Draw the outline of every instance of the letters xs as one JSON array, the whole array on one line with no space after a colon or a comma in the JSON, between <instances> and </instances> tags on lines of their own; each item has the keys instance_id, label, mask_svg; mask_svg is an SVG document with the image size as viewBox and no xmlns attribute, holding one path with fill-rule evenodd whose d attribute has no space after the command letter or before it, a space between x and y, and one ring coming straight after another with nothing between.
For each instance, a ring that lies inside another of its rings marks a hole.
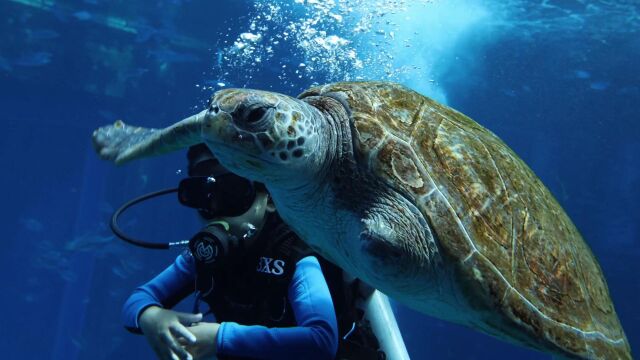
<instances>
[{"instance_id":1,"label":"letters xs","mask_svg":"<svg viewBox=\"0 0 640 360\"><path fill-rule=\"evenodd\" d=\"M266 273L274 275L283 275L285 263L284 260L270 258L268 257L260 257L257 267L257 271L262 273Z\"/></svg>"}]
</instances>

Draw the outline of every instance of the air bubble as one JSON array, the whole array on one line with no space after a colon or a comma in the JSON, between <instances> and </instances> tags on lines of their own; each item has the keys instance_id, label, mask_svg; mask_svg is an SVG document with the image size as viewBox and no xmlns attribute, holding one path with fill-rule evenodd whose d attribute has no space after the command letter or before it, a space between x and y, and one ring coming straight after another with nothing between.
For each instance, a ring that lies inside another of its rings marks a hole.
<instances>
[{"instance_id":1,"label":"air bubble","mask_svg":"<svg viewBox=\"0 0 640 360\"><path fill-rule=\"evenodd\" d=\"M245 223L247 230L243 236L244 239L246 239L255 235L256 231L256 226L251 223Z\"/></svg>"}]
</instances>

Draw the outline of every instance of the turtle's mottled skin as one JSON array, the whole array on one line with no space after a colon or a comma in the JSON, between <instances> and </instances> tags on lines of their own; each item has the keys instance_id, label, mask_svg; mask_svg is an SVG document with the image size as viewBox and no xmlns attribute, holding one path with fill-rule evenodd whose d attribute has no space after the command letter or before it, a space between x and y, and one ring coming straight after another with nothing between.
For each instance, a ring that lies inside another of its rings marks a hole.
<instances>
[{"instance_id":1,"label":"turtle's mottled skin","mask_svg":"<svg viewBox=\"0 0 640 360\"><path fill-rule=\"evenodd\" d=\"M208 109L165 130L131 128L120 123L97 130L93 139L101 156L120 162L168 151L204 140L224 165L238 174L266 183L282 216L306 242L328 259L404 304L436 317L460 323L505 340L565 357L603 359L631 359L630 349L610 299L606 283L596 259L565 212L527 165L498 137L464 115L397 84L366 82L329 84L307 90L297 99L274 93L236 88L215 93Z\"/></svg>"}]
</instances>

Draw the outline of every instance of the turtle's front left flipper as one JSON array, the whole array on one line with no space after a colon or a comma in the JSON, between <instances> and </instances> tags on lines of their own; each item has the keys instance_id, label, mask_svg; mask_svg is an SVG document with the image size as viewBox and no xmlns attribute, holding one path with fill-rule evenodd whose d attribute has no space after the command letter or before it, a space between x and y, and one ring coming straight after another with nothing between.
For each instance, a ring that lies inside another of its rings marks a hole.
<instances>
[{"instance_id":1,"label":"turtle's front left flipper","mask_svg":"<svg viewBox=\"0 0 640 360\"><path fill-rule=\"evenodd\" d=\"M119 120L112 125L101 127L94 131L92 136L94 147L101 158L120 164L140 158L159 155L178 150L201 142L201 127L206 111L203 111L164 129L153 129L131 126Z\"/></svg>"}]
</instances>

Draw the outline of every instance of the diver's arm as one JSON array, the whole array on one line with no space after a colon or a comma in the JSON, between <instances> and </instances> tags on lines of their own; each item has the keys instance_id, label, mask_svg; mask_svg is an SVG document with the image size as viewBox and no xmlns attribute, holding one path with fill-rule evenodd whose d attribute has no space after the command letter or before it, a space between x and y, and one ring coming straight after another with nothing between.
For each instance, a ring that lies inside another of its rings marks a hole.
<instances>
[{"instance_id":1,"label":"diver's arm","mask_svg":"<svg viewBox=\"0 0 640 360\"><path fill-rule=\"evenodd\" d=\"M296 269L288 289L288 293L298 326L285 328L269 328L262 326L245 326L232 322L223 322L217 332L217 353L223 355L254 358L277 359L334 359L338 344L338 334L336 317L330 293L317 258L308 255L296 264Z\"/></svg>"},{"instance_id":2,"label":"diver's arm","mask_svg":"<svg viewBox=\"0 0 640 360\"><path fill-rule=\"evenodd\" d=\"M123 306L122 313L125 326L129 331L136 333L141 333L138 320L143 311L149 307L154 305L162 308L171 308L184 298L194 291L195 277L195 265L192 257L180 254L176 259L175 262L150 281L134 290Z\"/></svg>"}]
</instances>

